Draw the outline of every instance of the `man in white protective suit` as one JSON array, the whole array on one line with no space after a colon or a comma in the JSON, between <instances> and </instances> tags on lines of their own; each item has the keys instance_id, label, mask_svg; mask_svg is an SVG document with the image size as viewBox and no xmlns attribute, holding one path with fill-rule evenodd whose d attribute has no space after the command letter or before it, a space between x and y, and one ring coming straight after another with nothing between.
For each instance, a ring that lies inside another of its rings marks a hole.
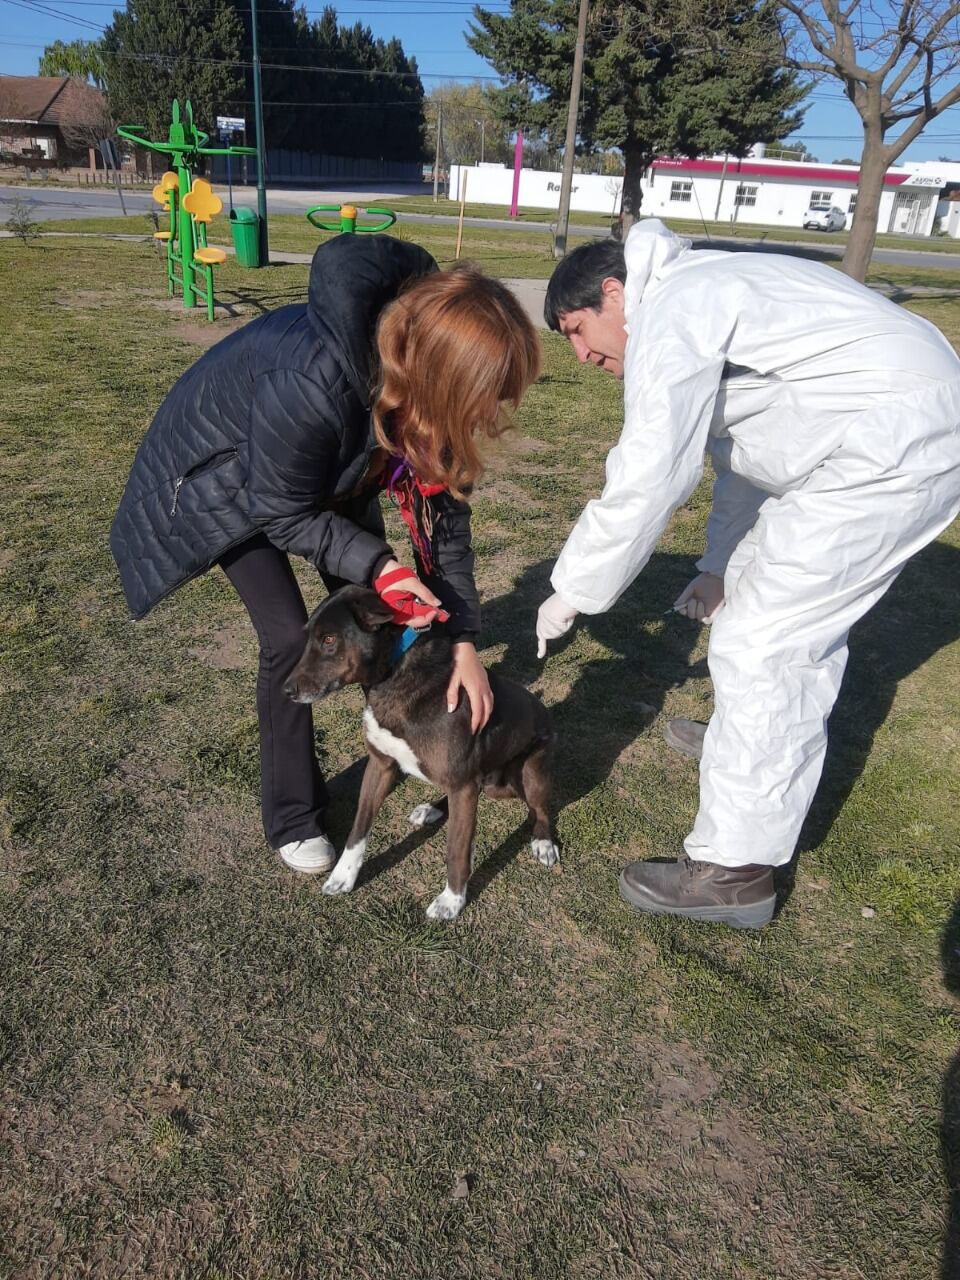
<instances>
[{"instance_id":1,"label":"man in white protective suit","mask_svg":"<svg viewBox=\"0 0 960 1280\"><path fill-rule=\"evenodd\" d=\"M625 240L585 244L563 259L548 284L546 322L568 338L581 362L591 362L624 380L626 422L607 459L605 487L580 515L551 574L555 593L540 608L537 622L538 654L570 629L578 613L597 614L609 610L645 566L673 511L692 494L709 451L716 475L701 570L675 603L678 610L712 625L708 657L716 703L708 726L673 720L664 734L671 746L700 758L700 808L679 859L630 863L619 878L622 898L638 910L761 928L775 912L773 867L789 862L819 781L827 742L826 725L845 671L848 630L885 593L909 558L939 535L960 512L960 360L937 328L829 267L788 256L694 250L654 218L636 223Z\"/></svg>"}]
</instances>

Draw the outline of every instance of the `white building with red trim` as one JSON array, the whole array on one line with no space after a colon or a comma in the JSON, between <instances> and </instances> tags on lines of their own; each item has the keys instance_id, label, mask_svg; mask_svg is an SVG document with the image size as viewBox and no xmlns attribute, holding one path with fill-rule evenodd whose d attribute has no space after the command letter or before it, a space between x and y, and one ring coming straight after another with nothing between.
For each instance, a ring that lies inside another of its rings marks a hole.
<instances>
[{"instance_id":1,"label":"white building with red trim","mask_svg":"<svg viewBox=\"0 0 960 1280\"><path fill-rule=\"evenodd\" d=\"M759 145L755 154L743 159L722 156L707 159L657 158L643 177L643 215L701 221L801 228L807 209L840 208L849 229L856 203L859 168L851 165L828 165L765 158ZM960 215L951 219L947 196L960 190L960 164L927 162L887 170L880 206L878 232L925 237L940 229L960 236ZM514 171L502 165L451 166L450 197L459 200L464 181L469 202L510 205ZM593 211L615 217L619 212L623 178L574 174L571 206L573 210ZM550 211L559 208L560 173L522 169L518 204Z\"/></svg>"},{"instance_id":2,"label":"white building with red trim","mask_svg":"<svg viewBox=\"0 0 960 1280\"><path fill-rule=\"evenodd\" d=\"M733 157L690 160L682 158L658 158L644 176L642 209L647 215L772 226L801 227L807 210L841 209L849 229L856 204L859 167L843 165L828 165L769 159L760 156L741 159ZM941 189L947 185L947 177L906 168L890 168L884 176L877 231L924 237L932 233Z\"/></svg>"}]
</instances>

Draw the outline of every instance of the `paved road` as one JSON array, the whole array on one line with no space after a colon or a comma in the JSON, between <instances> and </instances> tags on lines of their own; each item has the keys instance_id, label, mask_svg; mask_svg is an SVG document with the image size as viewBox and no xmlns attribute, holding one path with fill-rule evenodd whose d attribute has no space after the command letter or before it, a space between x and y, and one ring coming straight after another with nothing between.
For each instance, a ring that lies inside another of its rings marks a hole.
<instances>
[{"instance_id":1,"label":"paved road","mask_svg":"<svg viewBox=\"0 0 960 1280\"><path fill-rule=\"evenodd\" d=\"M0 186L0 224L6 221L11 203L18 198L28 203L36 220L59 220L122 216L116 192L109 189ZM822 242L808 243L701 236L692 238L697 248L785 253L818 259L842 256L843 246L825 236ZM275 189L268 192L269 209L278 213L301 213L312 204L354 199L360 204L376 203L401 194L397 189L384 191L292 190ZM960 254L924 251L911 247L902 249L879 248L874 251L873 262L899 266L960 271ZM507 219L466 218L468 224L494 229L498 228L532 232L544 232L550 229L550 222L513 222ZM145 213L156 207L149 192L138 189L124 189L124 199L129 213ZM403 213L403 221L455 224L458 219L448 215ZM606 234L605 230L571 224L570 236L594 237ZM246 187L236 202L256 207L256 191Z\"/></svg>"},{"instance_id":2,"label":"paved road","mask_svg":"<svg viewBox=\"0 0 960 1280\"><path fill-rule=\"evenodd\" d=\"M17 198L28 204L36 220L71 220L98 217L123 217L116 189L85 187L30 187L23 186L0 186L0 221L5 220L5 209ZM268 192L268 206L271 211L281 213L302 213L314 203L340 203L352 193L337 191L276 190ZM148 188L125 188L122 195L128 213L146 213L157 207ZM235 202L256 209L256 188L235 189ZM369 192L361 196L354 192L353 196L362 202L375 203L391 197L391 192Z\"/></svg>"}]
</instances>

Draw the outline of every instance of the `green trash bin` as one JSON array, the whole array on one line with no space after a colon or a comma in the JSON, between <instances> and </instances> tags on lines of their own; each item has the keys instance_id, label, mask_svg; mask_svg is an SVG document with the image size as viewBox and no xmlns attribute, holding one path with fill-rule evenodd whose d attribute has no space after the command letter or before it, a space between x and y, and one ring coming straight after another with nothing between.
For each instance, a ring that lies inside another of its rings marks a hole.
<instances>
[{"instance_id":1,"label":"green trash bin","mask_svg":"<svg viewBox=\"0 0 960 1280\"><path fill-rule=\"evenodd\" d=\"M259 228L259 219L256 211L243 207L234 207L230 213L231 231L238 263L244 267L255 268L260 267Z\"/></svg>"}]
</instances>

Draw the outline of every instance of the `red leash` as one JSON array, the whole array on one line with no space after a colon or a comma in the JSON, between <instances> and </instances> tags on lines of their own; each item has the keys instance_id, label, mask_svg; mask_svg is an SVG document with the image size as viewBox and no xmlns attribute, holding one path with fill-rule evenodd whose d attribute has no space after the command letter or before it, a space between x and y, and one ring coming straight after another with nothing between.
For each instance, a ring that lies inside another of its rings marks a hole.
<instances>
[{"instance_id":1,"label":"red leash","mask_svg":"<svg viewBox=\"0 0 960 1280\"><path fill-rule=\"evenodd\" d=\"M413 592L401 590L394 584L414 576L409 568L401 567L382 574L374 580L373 587L392 611L394 624L406 625L413 619L421 618L433 612L436 606L421 604ZM450 615L446 610L438 609L436 620L442 622L449 621Z\"/></svg>"}]
</instances>

